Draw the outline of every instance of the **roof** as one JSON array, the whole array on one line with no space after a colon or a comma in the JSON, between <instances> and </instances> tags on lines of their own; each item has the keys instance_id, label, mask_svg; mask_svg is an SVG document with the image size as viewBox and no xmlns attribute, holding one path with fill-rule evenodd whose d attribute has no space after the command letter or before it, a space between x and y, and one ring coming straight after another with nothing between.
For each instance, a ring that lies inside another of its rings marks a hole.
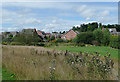
<instances>
[{"instance_id":1,"label":"roof","mask_svg":"<svg viewBox=\"0 0 120 82\"><path fill-rule=\"evenodd\" d=\"M107 29L111 32L117 32L116 29L117 28L109 28Z\"/></svg>"},{"instance_id":2,"label":"roof","mask_svg":"<svg viewBox=\"0 0 120 82\"><path fill-rule=\"evenodd\" d=\"M68 32L72 31L76 33L76 34L80 34L79 33L78 31L74 31L71 29L64 34L61 36L64 37Z\"/></svg>"},{"instance_id":3,"label":"roof","mask_svg":"<svg viewBox=\"0 0 120 82\"><path fill-rule=\"evenodd\" d=\"M43 31L37 30L38 35L45 35L45 32Z\"/></svg>"},{"instance_id":4,"label":"roof","mask_svg":"<svg viewBox=\"0 0 120 82\"><path fill-rule=\"evenodd\" d=\"M78 31L74 31L78 34L80 34L80 32Z\"/></svg>"},{"instance_id":5,"label":"roof","mask_svg":"<svg viewBox=\"0 0 120 82\"><path fill-rule=\"evenodd\" d=\"M50 33L45 33L46 35L50 35Z\"/></svg>"}]
</instances>

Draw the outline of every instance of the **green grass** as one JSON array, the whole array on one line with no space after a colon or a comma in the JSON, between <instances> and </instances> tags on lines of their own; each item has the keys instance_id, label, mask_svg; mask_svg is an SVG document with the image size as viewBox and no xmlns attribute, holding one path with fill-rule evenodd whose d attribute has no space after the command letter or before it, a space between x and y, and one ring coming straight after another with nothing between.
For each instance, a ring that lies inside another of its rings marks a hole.
<instances>
[{"instance_id":1,"label":"green grass","mask_svg":"<svg viewBox=\"0 0 120 82\"><path fill-rule=\"evenodd\" d=\"M8 72L6 68L2 68L2 80L16 80L15 75Z\"/></svg>"},{"instance_id":2,"label":"green grass","mask_svg":"<svg viewBox=\"0 0 120 82\"><path fill-rule=\"evenodd\" d=\"M101 46L93 47L95 46L83 47L71 47L66 46L62 47L51 47L49 48L60 50L65 50L63 51L68 50L72 52L78 52L82 51L83 52L87 51L88 53L92 53L96 51L100 53L102 55L107 55L106 52L109 52L110 53L112 58L118 58L118 49L113 49L107 46Z\"/></svg>"}]
</instances>

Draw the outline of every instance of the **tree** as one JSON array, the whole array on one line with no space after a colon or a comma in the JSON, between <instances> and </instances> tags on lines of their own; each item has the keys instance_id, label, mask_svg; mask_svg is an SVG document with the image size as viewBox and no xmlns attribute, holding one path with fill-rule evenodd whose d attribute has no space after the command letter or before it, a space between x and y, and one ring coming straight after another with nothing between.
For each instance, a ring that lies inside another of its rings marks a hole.
<instances>
[{"instance_id":1,"label":"tree","mask_svg":"<svg viewBox=\"0 0 120 82\"><path fill-rule=\"evenodd\" d=\"M107 29L103 31L103 35L102 44L106 45L104 46L109 45L110 39L110 33L108 29Z\"/></svg>"},{"instance_id":2,"label":"tree","mask_svg":"<svg viewBox=\"0 0 120 82\"><path fill-rule=\"evenodd\" d=\"M103 36L103 32L100 28L95 30L94 29L93 33L95 37L95 41L96 39L100 44L102 42Z\"/></svg>"},{"instance_id":3,"label":"tree","mask_svg":"<svg viewBox=\"0 0 120 82\"><path fill-rule=\"evenodd\" d=\"M11 34L9 34L8 38L3 38L3 40L1 41L6 42L12 42L13 40L13 35Z\"/></svg>"},{"instance_id":4,"label":"tree","mask_svg":"<svg viewBox=\"0 0 120 82\"><path fill-rule=\"evenodd\" d=\"M102 29L102 23L99 23L99 28Z\"/></svg>"},{"instance_id":5,"label":"tree","mask_svg":"<svg viewBox=\"0 0 120 82\"><path fill-rule=\"evenodd\" d=\"M51 42L53 40L55 40L55 36L52 36L51 38Z\"/></svg>"},{"instance_id":6,"label":"tree","mask_svg":"<svg viewBox=\"0 0 120 82\"><path fill-rule=\"evenodd\" d=\"M93 39L94 41L94 36L92 32L84 32L77 35L77 36L73 41L79 43L92 44ZM75 40L76 40L77 41L75 41Z\"/></svg>"}]
</instances>

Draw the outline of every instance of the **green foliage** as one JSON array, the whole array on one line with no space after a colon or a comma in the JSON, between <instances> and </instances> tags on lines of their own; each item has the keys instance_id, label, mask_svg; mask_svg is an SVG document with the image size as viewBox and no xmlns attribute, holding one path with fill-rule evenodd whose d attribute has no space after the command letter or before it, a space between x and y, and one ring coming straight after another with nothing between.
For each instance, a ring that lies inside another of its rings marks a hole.
<instances>
[{"instance_id":1,"label":"green foliage","mask_svg":"<svg viewBox=\"0 0 120 82\"><path fill-rule=\"evenodd\" d=\"M2 45L7 45L9 43L7 42L2 41Z\"/></svg>"},{"instance_id":2,"label":"green foliage","mask_svg":"<svg viewBox=\"0 0 120 82\"><path fill-rule=\"evenodd\" d=\"M17 80L15 74L12 74L7 71L5 67L4 69L2 66L2 80Z\"/></svg>"},{"instance_id":3,"label":"green foliage","mask_svg":"<svg viewBox=\"0 0 120 82\"><path fill-rule=\"evenodd\" d=\"M78 27L73 26L72 30L82 32L89 32L87 31L91 32L95 30L97 27L98 29L98 23L97 22L93 22L93 23L86 24L82 24L80 25L82 26Z\"/></svg>"},{"instance_id":4,"label":"green foliage","mask_svg":"<svg viewBox=\"0 0 120 82\"><path fill-rule=\"evenodd\" d=\"M50 39L52 40L50 41L55 40L55 36L52 36Z\"/></svg>"},{"instance_id":5,"label":"green foliage","mask_svg":"<svg viewBox=\"0 0 120 82\"><path fill-rule=\"evenodd\" d=\"M120 49L120 35L118 36L111 36L110 39L110 45L113 49L114 48Z\"/></svg>"},{"instance_id":6,"label":"green foliage","mask_svg":"<svg viewBox=\"0 0 120 82\"><path fill-rule=\"evenodd\" d=\"M103 31L103 38L101 42L102 42L102 44L106 46L109 45L110 39L110 33L108 29L107 29Z\"/></svg>"},{"instance_id":7,"label":"green foliage","mask_svg":"<svg viewBox=\"0 0 120 82\"><path fill-rule=\"evenodd\" d=\"M10 45L25 45L25 43L17 42L11 42Z\"/></svg>"},{"instance_id":8,"label":"green foliage","mask_svg":"<svg viewBox=\"0 0 120 82\"><path fill-rule=\"evenodd\" d=\"M100 43L98 41L94 40L93 42L92 40L92 44L96 46L100 46Z\"/></svg>"},{"instance_id":9,"label":"green foliage","mask_svg":"<svg viewBox=\"0 0 120 82\"><path fill-rule=\"evenodd\" d=\"M91 44L94 39L94 36L92 32L84 32L82 33L81 33L77 35L77 39L75 39L77 43L80 43Z\"/></svg>"},{"instance_id":10,"label":"green foliage","mask_svg":"<svg viewBox=\"0 0 120 82\"><path fill-rule=\"evenodd\" d=\"M19 34L15 36L13 41L16 42L18 42L26 44L31 45L31 43L34 43L35 46L37 43L42 41L39 37L34 35L29 35Z\"/></svg>"},{"instance_id":11,"label":"green foliage","mask_svg":"<svg viewBox=\"0 0 120 82\"><path fill-rule=\"evenodd\" d=\"M62 39L60 38L55 41L58 43L66 42Z\"/></svg>"},{"instance_id":12,"label":"green foliage","mask_svg":"<svg viewBox=\"0 0 120 82\"><path fill-rule=\"evenodd\" d=\"M11 34L9 34L8 38L3 38L3 40L1 41L6 42L12 42L13 40L13 35Z\"/></svg>"},{"instance_id":13,"label":"green foliage","mask_svg":"<svg viewBox=\"0 0 120 82\"><path fill-rule=\"evenodd\" d=\"M45 44L43 43L37 43L37 46L45 46Z\"/></svg>"},{"instance_id":14,"label":"green foliage","mask_svg":"<svg viewBox=\"0 0 120 82\"><path fill-rule=\"evenodd\" d=\"M101 29L97 29L93 31L94 37L95 35L95 40L97 40L100 44L102 42L103 36L103 31Z\"/></svg>"}]
</instances>

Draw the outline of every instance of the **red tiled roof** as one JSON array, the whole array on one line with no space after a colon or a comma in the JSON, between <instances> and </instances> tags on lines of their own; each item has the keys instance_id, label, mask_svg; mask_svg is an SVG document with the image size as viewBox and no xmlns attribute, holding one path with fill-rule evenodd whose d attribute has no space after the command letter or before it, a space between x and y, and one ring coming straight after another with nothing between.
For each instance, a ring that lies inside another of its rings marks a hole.
<instances>
[{"instance_id":1,"label":"red tiled roof","mask_svg":"<svg viewBox=\"0 0 120 82\"><path fill-rule=\"evenodd\" d=\"M37 31L38 35L44 35L39 31Z\"/></svg>"},{"instance_id":2,"label":"red tiled roof","mask_svg":"<svg viewBox=\"0 0 120 82\"><path fill-rule=\"evenodd\" d=\"M45 33L46 35L50 35L50 33Z\"/></svg>"}]
</instances>

